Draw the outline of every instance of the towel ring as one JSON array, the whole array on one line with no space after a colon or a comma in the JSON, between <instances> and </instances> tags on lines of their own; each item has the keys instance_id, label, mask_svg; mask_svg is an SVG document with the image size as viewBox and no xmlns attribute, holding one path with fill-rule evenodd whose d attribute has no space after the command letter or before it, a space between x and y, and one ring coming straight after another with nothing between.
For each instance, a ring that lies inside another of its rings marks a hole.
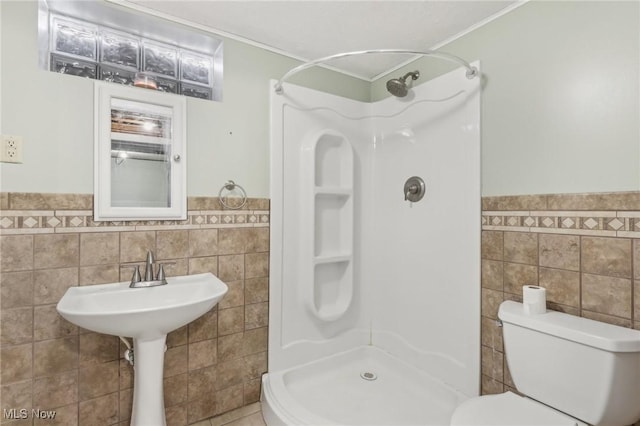
<instances>
[{"instance_id":1,"label":"towel ring","mask_svg":"<svg viewBox=\"0 0 640 426\"><path fill-rule=\"evenodd\" d=\"M246 192L242 186L236 183L232 180L228 180L223 186L220 190L218 195L221 203L225 208L233 210L242 209L240 208L244 207L247 201L247 196ZM235 190L237 187L241 193L242 200L240 204L236 206L232 206L228 204L225 200L229 197L221 195L225 189L230 192Z\"/></svg>"}]
</instances>

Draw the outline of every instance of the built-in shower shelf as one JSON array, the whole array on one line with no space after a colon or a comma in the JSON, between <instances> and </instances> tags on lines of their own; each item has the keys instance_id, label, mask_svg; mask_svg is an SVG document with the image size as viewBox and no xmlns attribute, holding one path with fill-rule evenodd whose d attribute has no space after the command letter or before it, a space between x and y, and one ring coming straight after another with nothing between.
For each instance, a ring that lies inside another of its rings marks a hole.
<instances>
[{"instance_id":1,"label":"built-in shower shelf","mask_svg":"<svg viewBox=\"0 0 640 426\"><path fill-rule=\"evenodd\" d=\"M308 214L304 216L306 233L303 238L311 237L306 244L310 251L306 264L307 276L310 280L307 302L310 309L319 320L334 321L346 313L351 303L353 291L353 177L354 171L353 150L351 144L345 136L331 129L325 129L308 135L304 143L303 160L304 201Z\"/></svg>"},{"instance_id":2,"label":"built-in shower shelf","mask_svg":"<svg viewBox=\"0 0 640 426\"><path fill-rule=\"evenodd\" d=\"M344 304L340 305L324 306L320 309L319 308L317 315L325 321L333 321L341 317L349 307L349 304Z\"/></svg>"},{"instance_id":3,"label":"built-in shower shelf","mask_svg":"<svg viewBox=\"0 0 640 426\"><path fill-rule=\"evenodd\" d=\"M328 187L316 187L315 192L317 195L340 196L346 197L351 196L353 192L351 188L339 187Z\"/></svg>"},{"instance_id":4,"label":"built-in shower shelf","mask_svg":"<svg viewBox=\"0 0 640 426\"><path fill-rule=\"evenodd\" d=\"M352 256L349 254L338 254L336 255L328 255L318 256L314 257L314 261L315 265L331 263L349 262L352 260Z\"/></svg>"}]
</instances>

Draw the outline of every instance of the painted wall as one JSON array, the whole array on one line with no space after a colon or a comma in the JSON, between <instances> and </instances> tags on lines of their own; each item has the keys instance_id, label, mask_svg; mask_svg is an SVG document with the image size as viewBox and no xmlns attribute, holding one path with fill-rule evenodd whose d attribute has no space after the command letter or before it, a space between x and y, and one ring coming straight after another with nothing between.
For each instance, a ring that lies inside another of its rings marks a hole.
<instances>
[{"instance_id":1,"label":"painted wall","mask_svg":"<svg viewBox=\"0 0 640 426\"><path fill-rule=\"evenodd\" d=\"M482 120L483 196L510 194L617 191L640 190L640 4L636 2L540 2L532 1L443 47L445 51L482 62L484 81ZM2 134L21 134L25 139L25 164L0 164L1 189L5 191L69 193L92 193L93 109L92 81L43 71L37 68L37 13L36 2L1 2L1 52ZM225 39L224 101L217 103L188 98L189 166L188 195L214 195L228 178L243 184L251 196L268 196L268 79L279 77L298 63L289 58L232 40ZM377 100L386 96L383 77L372 84L318 68L300 74L293 82L358 100ZM391 74L395 76L411 69L421 69L422 82L451 68L447 63L425 58Z\"/></svg>"},{"instance_id":2,"label":"painted wall","mask_svg":"<svg viewBox=\"0 0 640 426\"><path fill-rule=\"evenodd\" d=\"M93 193L93 81L44 71L38 68L37 27L37 3L33 1L1 3L1 94L2 134L15 134L24 136L24 165L1 164L1 191L59 193ZM224 102L212 102L188 98L188 194L194 196L216 195L225 181L232 179L244 186L250 197L267 197L269 190L268 176L269 140L269 80L280 76L299 63L287 57L229 39L224 39ZM359 100L368 100L370 83L323 69L314 69L291 81Z\"/></svg>"},{"instance_id":3,"label":"painted wall","mask_svg":"<svg viewBox=\"0 0 640 426\"><path fill-rule=\"evenodd\" d=\"M548 2L532 1L444 46L442 50L461 56L469 61L480 60L484 79L482 106L482 165L483 195L624 191L640 190L640 3L612 1L578 2ZM387 79L418 68L422 74L421 82L452 68L449 64L435 59L421 59L376 81L372 86L372 101L388 96L384 87Z\"/></svg>"}]
</instances>

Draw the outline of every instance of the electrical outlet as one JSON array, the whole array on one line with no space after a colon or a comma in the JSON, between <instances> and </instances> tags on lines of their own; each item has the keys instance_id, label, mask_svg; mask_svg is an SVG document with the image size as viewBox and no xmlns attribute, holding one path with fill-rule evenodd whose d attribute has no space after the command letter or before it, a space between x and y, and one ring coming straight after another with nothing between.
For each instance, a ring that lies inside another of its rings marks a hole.
<instances>
[{"instance_id":1,"label":"electrical outlet","mask_svg":"<svg viewBox=\"0 0 640 426\"><path fill-rule=\"evenodd\" d=\"M13 163L23 163L22 146L23 141L21 136L11 135L1 135L0 152L0 162Z\"/></svg>"}]
</instances>

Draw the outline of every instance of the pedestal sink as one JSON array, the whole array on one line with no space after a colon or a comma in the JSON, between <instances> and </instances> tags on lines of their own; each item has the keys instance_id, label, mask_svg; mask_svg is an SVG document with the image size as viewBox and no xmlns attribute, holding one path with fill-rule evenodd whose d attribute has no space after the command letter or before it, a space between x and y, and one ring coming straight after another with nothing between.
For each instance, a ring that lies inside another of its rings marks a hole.
<instances>
[{"instance_id":1,"label":"pedestal sink","mask_svg":"<svg viewBox=\"0 0 640 426\"><path fill-rule=\"evenodd\" d=\"M214 307L227 292L228 287L211 273L201 274L166 278L169 284L160 286L144 288L129 288L129 282L73 287L68 289L56 307L58 312L67 320L83 328L100 333L133 338L135 359L134 390L133 408L131 422L131 426L166 426L163 397L163 371L165 340L168 333L196 319Z\"/></svg>"}]
</instances>

